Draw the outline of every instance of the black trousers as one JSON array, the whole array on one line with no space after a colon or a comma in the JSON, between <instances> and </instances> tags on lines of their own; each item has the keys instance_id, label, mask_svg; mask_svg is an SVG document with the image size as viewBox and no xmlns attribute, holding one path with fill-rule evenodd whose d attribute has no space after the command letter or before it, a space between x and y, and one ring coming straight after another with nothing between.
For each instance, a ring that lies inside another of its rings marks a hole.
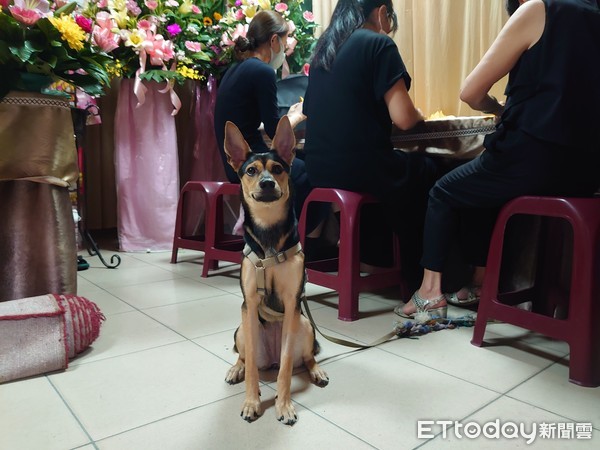
<instances>
[{"instance_id":1,"label":"black trousers","mask_svg":"<svg viewBox=\"0 0 600 450\"><path fill-rule=\"evenodd\" d=\"M424 229L422 267L433 271L442 272L452 242L458 239L462 254L466 262L476 266L485 266L491 235L499 209L511 199L525 195L575 196L591 196L600 184L600 148L591 149L571 148L540 141L520 131L502 128L486 138L486 151L476 159L453 170L439 180L430 191Z\"/></svg>"}]
</instances>

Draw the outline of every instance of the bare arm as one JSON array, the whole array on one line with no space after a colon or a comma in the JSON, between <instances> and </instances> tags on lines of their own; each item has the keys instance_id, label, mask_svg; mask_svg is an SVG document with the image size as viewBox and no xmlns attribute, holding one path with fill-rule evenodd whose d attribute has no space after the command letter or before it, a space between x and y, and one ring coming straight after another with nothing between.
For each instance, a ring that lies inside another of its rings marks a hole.
<instances>
[{"instance_id":1,"label":"bare arm","mask_svg":"<svg viewBox=\"0 0 600 450\"><path fill-rule=\"evenodd\" d=\"M509 19L492 45L472 72L467 76L461 88L460 99L476 110L499 115L503 112L503 105L488 93L492 86L513 68L523 53L534 45L542 35L545 24L545 6L541 0L530 0L520 6L517 10Z\"/></svg>"},{"instance_id":2,"label":"bare arm","mask_svg":"<svg viewBox=\"0 0 600 450\"><path fill-rule=\"evenodd\" d=\"M399 79L384 95L384 99L388 108L389 113L392 120L395 125L402 130L406 130L412 128L419 122L424 120L422 113L417 109L415 107L408 93L404 79Z\"/></svg>"}]
</instances>

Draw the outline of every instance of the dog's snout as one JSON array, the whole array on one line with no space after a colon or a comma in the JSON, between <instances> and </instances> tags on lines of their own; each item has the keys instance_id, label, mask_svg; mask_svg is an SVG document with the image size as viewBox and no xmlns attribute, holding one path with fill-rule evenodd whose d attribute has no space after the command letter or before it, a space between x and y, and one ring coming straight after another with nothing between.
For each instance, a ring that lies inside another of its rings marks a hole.
<instances>
[{"instance_id":1,"label":"dog's snout","mask_svg":"<svg viewBox=\"0 0 600 450\"><path fill-rule=\"evenodd\" d=\"M264 190L271 190L275 188L275 182L274 180L269 178L264 178L266 179L262 179L259 183L260 188Z\"/></svg>"}]
</instances>

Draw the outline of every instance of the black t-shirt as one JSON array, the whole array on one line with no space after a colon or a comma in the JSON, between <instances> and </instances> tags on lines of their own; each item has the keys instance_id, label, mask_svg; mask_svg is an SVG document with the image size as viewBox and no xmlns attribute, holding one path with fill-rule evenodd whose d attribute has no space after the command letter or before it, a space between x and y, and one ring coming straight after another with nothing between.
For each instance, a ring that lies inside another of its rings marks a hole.
<instances>
[{"instance_id":1,"label":"black t-shirt","mask_svg":"<svg viewBox=\"0 0 600 450\"><path fill-rule=\"evenodd\" d=\"M356 191L370 192L378 195L386 190L401 186L405 183L407 175L404 159L395 153L390 139L392 123L384 98L385 93L400 79L404 79L408 90L411 80L396 46L388 36L364 29L359 29L352 34L339 50L330 71L311 67L308 87L303 109L308 118L306 125L305 160L311 184L316 187L335 187Z\"/></svg>"},{"instance_id":2,"label":"black t-shirt","mask_svg":"<svg viewBox=\"0 0 600 450\"><path fill-rule=\"evenodd\" d=\"M274 136L279 118L277 102L277 95L275 71L267 64L256 58L250 58L230 67L219 84L215 109L214 127L218 145L222 156L224 151L223 147L225 123L230 120L238 127L254 152L265 152L269 150L262 138L259 128L260 124L264 123L265 131L270 137ZM228 179L232 173L233 179L237 181L237 177L226 163L225 167L228 173Z\"/></svg>"}]
</instances>

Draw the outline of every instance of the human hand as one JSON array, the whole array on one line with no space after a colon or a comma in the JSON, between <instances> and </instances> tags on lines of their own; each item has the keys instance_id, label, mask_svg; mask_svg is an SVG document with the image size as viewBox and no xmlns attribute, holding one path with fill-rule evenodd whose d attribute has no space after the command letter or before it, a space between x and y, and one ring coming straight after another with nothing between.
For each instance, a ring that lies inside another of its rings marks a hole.
<instances>
[{"instance_id":1,"label":"human hand","mask_svg":"<svg viewBox=\"0 0 600 450\"><path fill-rule=\"evenodd\" d=\"M293 128L298 124L308 118L303 114L302 110L303 102L298 102L290 107L287 114L290 120L290 122Z\"/></svg>"}]
</instances>

